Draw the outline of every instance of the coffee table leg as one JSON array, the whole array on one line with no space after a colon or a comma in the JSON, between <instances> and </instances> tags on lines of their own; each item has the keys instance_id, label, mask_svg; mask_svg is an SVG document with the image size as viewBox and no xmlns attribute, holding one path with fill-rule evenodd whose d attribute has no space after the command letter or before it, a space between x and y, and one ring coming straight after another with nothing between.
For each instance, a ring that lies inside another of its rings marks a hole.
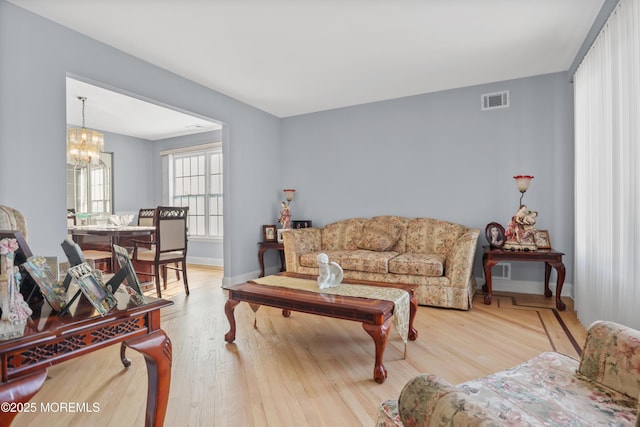
<instances>
[{"instance_id":1,"label":"coffee table leg","mask_svg":"<svg viewBox=\"0 0 640 427\"><path fill-rule=\"evenodd\" d=\"M235 340L236 332L236 324L234 314L235 307L239 304L240 301L229 299L225 305L225 313L227 318L230 325L230 330L226 333L224 338L226 342L231 343Z\"/></svg>"},{"instance_id":2,"label":"coffee table leg","mask_svg":"<svg viewBox=\"0 0 640 427\"><path fill-rule=\"evenodd\" d=\"M409 340L414 341L418 338L418 332L414 326L414 321L417 311L417 301L414 295L411 293L410 304L410 314L409 325L408 336Z\"/></svg>"},{"instance_id":3,"label":"coffee table leg","mask_svg":"<svg viewBox=\"0 0 640 427\"><path fill-rule=\"evenodd\" d=\"M376 382L380 384L384 383L387 376L387 371L383 364L383 357L386 346L390 324L389 318L383 325L376 325L363 323L364 330L373 338L375 345L375 361L373 377Z\"/></svg>"}]
</instances>

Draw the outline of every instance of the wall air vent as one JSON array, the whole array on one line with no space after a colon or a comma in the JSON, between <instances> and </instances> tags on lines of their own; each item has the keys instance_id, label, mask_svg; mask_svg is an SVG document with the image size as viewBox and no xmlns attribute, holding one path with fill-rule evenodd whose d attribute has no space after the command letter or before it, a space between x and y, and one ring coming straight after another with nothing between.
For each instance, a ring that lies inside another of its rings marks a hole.
<instances>
[{"instance_id":1,"label":"wall air vent","mask_svg":"<svg viewBox=\"0 0 640 427\"><path fill-rule=\"evenodd\" d=\"M492 272L492 278L500 279L504 279L511 280L511 263L499 262L493 267Z\"/></svg>"},{"instance_id":2,"label":"wall air vent","mask_svg":"<svg viewBox=\"0 0 640 427\"><path fill-rule=\"evenodd\" d=\"M486 94L481 95L481 111L496 109L501 108L509 108L509 91L503 91L499 92Z\"/></svg>"}]
</instances>

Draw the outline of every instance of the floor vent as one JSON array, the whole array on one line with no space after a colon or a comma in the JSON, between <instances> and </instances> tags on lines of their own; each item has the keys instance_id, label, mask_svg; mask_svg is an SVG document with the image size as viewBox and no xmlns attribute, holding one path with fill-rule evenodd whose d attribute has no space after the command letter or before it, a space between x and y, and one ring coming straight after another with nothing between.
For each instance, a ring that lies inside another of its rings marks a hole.
<instances>
[{"instance_id":1,"label":"floor vent","mask_svg":"<svg viewBox=\"0 0 640 427\"><path fill-rule=\"evenodd\" d=\"M482 111L495 109L502 108L509 108L509 91L503 91L499 92L486 94L481 95L481 107Z\"/></svg>"},{"instance_id":2,"label":"floor vent","mask_svg":"<svg viewBox=\"0 0 640 427\"><path fill-rule=\"evenodd\" d=\"M493 267L492 272L492 278L498 279L505 279L510 280L511 278L511 264L509 263L498 263Z\"/></svg>"}]
</instances>

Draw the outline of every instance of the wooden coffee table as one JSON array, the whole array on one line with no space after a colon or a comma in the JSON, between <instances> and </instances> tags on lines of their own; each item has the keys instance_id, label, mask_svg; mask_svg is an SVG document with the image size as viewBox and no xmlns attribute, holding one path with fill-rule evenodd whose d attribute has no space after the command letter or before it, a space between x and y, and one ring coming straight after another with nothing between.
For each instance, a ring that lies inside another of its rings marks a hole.
<instances>
[{"instance_id":1,"label":"wooden coffee table","mask_svg":"<svg viewBox=\"0 0 640 427\"><path fill-rule=\"evenodd\" d=\"M242 301L253 304L264 305L282 309L283 316L289 317L292 311L296 311L323 316L362 322L364 330L373 338L375 346L375 361L373 377L376 382L382 384L387 376L387 371L383 364L383 356L386 345L390 323L390 319L394 310L394 303L390 301L356 297L342 296L246 282L222 287L229 291L229 298L225 305L225 312L230 325L230 330L225 335L225 341L230 343L234 341L236 336L236 324L234 316L235 307ZM418 333L414 326L414 320L417 310L417 305L414 292L418 285L409 285L355 280L344 280L343 283L398 288L406 290L410 295L410 314L408 338L413 341L417 339ZM308 276L287 272L279 274L286 276L316 280L316 276Z\"/></svg>"}]
</instances>

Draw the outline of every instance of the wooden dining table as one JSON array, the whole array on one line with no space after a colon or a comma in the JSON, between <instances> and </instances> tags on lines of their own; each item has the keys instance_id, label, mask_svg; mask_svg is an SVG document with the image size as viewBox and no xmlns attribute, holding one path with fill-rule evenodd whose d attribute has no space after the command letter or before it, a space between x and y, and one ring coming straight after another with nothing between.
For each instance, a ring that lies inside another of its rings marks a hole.
<instances>
[{"instance_id":1,"label":"wooden dining table","mask_svg":"<svg viewBox=\"0 0 640 427\"><path fill-rule=\"evenodd\" d=\"M112 255L112 266L117 269L117 262L115 254L112 250L112 245L115 244L121 246L133 246L128 243L133 239L147 238L149 241L152 234L156 228L152 226L141 226L133 225L125 226L103 225L77 225L68 227L68 231L71 235L73 239L83 250L92 249L111 251ZM100 239L91 239L91 237L98 237L100 236L104 237L101 243Z\"/></svg>"}]
</instances>

